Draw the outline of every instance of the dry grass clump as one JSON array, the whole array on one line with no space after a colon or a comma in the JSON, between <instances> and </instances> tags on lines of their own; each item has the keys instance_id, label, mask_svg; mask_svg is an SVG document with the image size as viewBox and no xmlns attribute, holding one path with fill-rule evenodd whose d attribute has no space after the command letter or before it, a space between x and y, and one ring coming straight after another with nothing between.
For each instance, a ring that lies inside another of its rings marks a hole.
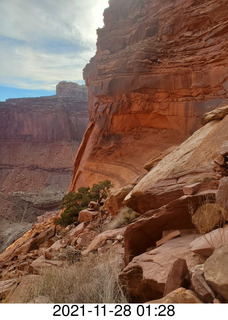
<instances>
[{"instance_id":1,"label":"dry grass clump","mask_svg":"<svg viewBox=\"0 0 228 320\"><path fill-rule=\"evenodd\" d=\"M120 211L119 214L114 217L112 221L108 223L105 227L105 230L115 229L131 223L133 220L140 216L140 214L127 207L123 207Z\"/></svg>"},{"instance_id":2,"label":"dry grass clump","mask_svg":"<svg viewBox=\"0 0 228 320\"><path fill-rule=\"evenodd\" d=\"M61 268L49 268L43 271L42 277L38 285L36 284L30 292L30 300L31 300L39 296L49 297L53 303L126 303L127 301L118 282L118 275L120 271L120 267L116 264L110 261L106 257L99 261L99 257L91 257Z\"/></svg>"}]
</instances>

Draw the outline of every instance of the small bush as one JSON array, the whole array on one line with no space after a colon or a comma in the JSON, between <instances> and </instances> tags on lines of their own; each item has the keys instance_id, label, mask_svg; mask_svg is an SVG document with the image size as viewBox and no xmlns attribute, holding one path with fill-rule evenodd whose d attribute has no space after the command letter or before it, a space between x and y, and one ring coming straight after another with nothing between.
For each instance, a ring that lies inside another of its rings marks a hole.
<instances>
[{"instance_id":1,"label":"small bush","mask_svg":"<svg viewBox=\"0 0 228 320\"><path fill-rule=\"evenodd\" d=\"M91 201L95 201L101 204L103 200L107 198L109 189L112 187L111 181L105 180L93 185L92 188L88 187L82 187L78 189L76 193L72 191L65 195L62 200L59 208L64 210L62 213L60 218L55 221L55 223L64 226L74 223L78 222L78 215L80 211L86 209Z\"/></svg>"},{"instance_id":2,"label":"small bush","mask_svg":"<svg viewBox=\"0 0 228 320\"><path fill-rule=\"evenodd\" d=\"M134 211L131 208L125 207L121 209L118 215L114 217L112 221L108 223L105 227L106 230L111 229L115 229L125 225L129 224L135 219L140 216L140 214Z\"/></svg>"}]
</instances>

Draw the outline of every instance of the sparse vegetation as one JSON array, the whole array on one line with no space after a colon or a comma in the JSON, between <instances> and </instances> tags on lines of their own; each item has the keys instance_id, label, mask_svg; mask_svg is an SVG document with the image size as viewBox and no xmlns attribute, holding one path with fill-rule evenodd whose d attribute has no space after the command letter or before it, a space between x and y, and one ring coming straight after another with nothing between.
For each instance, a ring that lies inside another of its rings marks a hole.
<instances>
[{"instance_id":1,"label":"sparse vegetation","mask_svg":"<svg viewBox=\"0 0 228 320\"><path fill-rule=\"evenodd\" d=\"M111 229L115 229L128 224L132 222L135 219L140 216L140 214L127 207L123 207L120 211L118 215L114 217L112 221L108 223L105 227L105 230Z\"/></svg>"},{"instance_id":2,"label":"sparse vegetation","mask_svg":"<svg viewBox=\"0 0 228 320\"><path fill-rule=\"evenodd\" d=\"M93 185L92 188L88 187L82 187L78 189L77 193L72 191L65 195L62 200L60 205L60 209L64 210L62 213L60 218L56 220L56 224L63 225L61 226L66 226L73 223L76 223L78 219L78 215L80 211L86 209L91 201L95 201L101 204L103 200L107 198L109 189L112 187L111 181L105 180Z\"/></svg>"},{"instance_id":3,"label":"sparse vegetation","mask_svg":"<svg viewBox=\"0 0 228 320\"><path fill-rule=\"evenodd\" d=\"M118 282L118 275L120 271L120 266L112 261L105 255L101 261L101 257L90 257L74 264L59 268L49 268L44 270L39 282L34 284L33 288L31 289L27 298L27 302L39 296L49 297L53 303L126 303L127 300Z\"/></svg>"},{"instance_id":4,"label":"sparse vegetation","mask_svg":"<svg viewBox=\"0 0 228 320\"><path fill-rule=\"evenodd\" d=\"M191 207L190 212L192 216L192 221L195 226L199 232L204 238L206 242L210 245L212 249L215 249L214 241L213 236L211 232L215 229L219 229L219 239L216 240L219 240L223 245L224 241L224 227L226 223L227 219L227 214L225 210L218 204L216 202L212 202L212 198L206 198L204 202L200 202L202 203L198 208L198 209L193 211L193 207Z\"/></svg>"}]
</instances>

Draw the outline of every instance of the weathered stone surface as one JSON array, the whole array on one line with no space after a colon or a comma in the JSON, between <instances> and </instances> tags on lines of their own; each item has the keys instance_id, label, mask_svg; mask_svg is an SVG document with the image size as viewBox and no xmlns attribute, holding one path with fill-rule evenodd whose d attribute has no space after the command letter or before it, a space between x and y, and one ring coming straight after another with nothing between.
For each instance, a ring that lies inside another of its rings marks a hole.
<instances>
[{"instance_id":1,"label":"weathered stone surface","mask_svg":"<svg viewBox=\"0 0 228 320\"><path fill-rule=\"evenodd\" d=\"M201 259L192 253L189 247L189 243L198 235L189 235L187 236L173 239L155 249L135 257L124 269L120 276L121 283L133 301L142 302L160 298L163 296L164 291L170 269L175 261L179 258L185 259L189 270L199 263Z\"/></svg>"},{"instance_id":2,"label":"weathered stone surface","mask_svg":"<svg viewBox=\"0 0 228 320\"><path fill-rule=\"evenodd\" d=\"M12 279L8 280L0 281L0 300L2 300L15 288L17 283L17 279Z\"/></svg>"},{"instance_id":3,"label":"weathered stone surface","mask_svg":"<svg viewBox=\"0 0 228 320\"><path fill-rule=\"evenodd\" d=\"M196 208L206 199L211 198L214 202L215 198L215 193L212 189L212 191L203 192L192 196L184 196L180 198L157 210L152 210L147 212L139 219L127 227L125 234L125 258L127 263L134 257L144 252L149 248L155 246L157 241L161 239L163 231L172 230L191 229L195 228L192 222L192 217L190 213L192 208Z\"/></svg>"},{"instance_id":4,"label":"weathered stone surface","mask_svg":"<svg viewBox=\"0 0 228 320\"><path fill-rule=\"evenodd\" d=\"M42 269L52 267L59 267L63 266L63 261L51 260L46 259L44 256L41 256L35 260L30 266L30 272L34 274L38 274L43 271L42 270Z\"/></svg>"},{"instance_id":5,"label":"weathered stone surface","mask_svg":"<svg viewBox=\"0 0 228 320\"><path fill-rule=\"evenodd\" d=\"M59 98L63 98L68 97L73 98L77 101L83 101L87 100L88 97L87 88L86 86L77 84L78 83L62 81L58 83L56 87L56 96Z\"/></svg>"},{"instance_id":6,"label":"weathered stone surface","mask_svg":"<svg viewBox=\"0 0 228 320\"><path fill-rule=\"evenodd\" d=\"M143 172L143 164L171 146L178 144L199 128L202 114L217 107L226 105L227 99L227 44L226 31L227 8L225 0L208 4L203 2L180 0L176 6L168 0L157 1L143 0L110 1L110 7L105 10L104 17L105 26L98 30L97 53L84 70L84 76L89 94L89 107L92 126L88 130L80 151L76 157L74 177L70 188L75 190L82 185L89 185L96 181L107 179L111 180L116 187L124 185L136 176Z\"/></svg>"},{"instance_id":7,"label":"weathered stone surface","mask_svg":"<svg viewBox=\"0 0 228 320\"><path fill-rule=\"evenodd\" d=\"M31 295L33 294L33 290L34 286L40 282L41 278L39 275L28 275L20 278L19 283L19 284L15 290L7 296L4 302L9 303L25 303L31 300Z\"/></svg>"},{"instance_id":8,"label":"weathered stone surface","mask_svg":"<svg viewBox=\"0 0 228 320\"><path fill-rule=\"evenodd\" d=\"M214 154L212 157L213 161L221 166L223 166L225 164L225 160L223 156L219 154Z\"/></svg>"},{"instance_id":9,"label":"weathered stone surface","mask_svg":"<svg viewBox=\"0 0 228 320\"><path fill-rule=\"evenodd\" d=\"M75 96L60 97L58 96L47 97L14 99L9 99L5 102L0 102L0 166L1 170L0 183L0 200L1 204L0 211L0 219L6 219L13 220L15 224L20 221L34 223L39 215L43 215L46 211L50 212L57 209L62 198L67 191L73 173L73 169L72 165L78 148L88 123L88 98L85 96L79 99ZM15 239L12 239L7 245L11 244ZM9 236L7 241L13 237ZM18 235L15 231L14 236ZM10 233L11 227L8 230ZM20 235L19 233L16 240Z\"/></svg>"},{"instance_id":10,"label":"weathered stone surface","mask_svg":"<svg viewBox=\"0 0 228 320\"><path fill-rule=\"evenodd\" d=\"M199 191L200 186L200 182L190 185L186 186L184 186L183 191L185 195L192 195L196 193L197 193L198 189Z\"/></svg>"},{"instance_id":11,"label":"weathered stone surface","mask_svg":"<svg viewBox=\"0 0 228 320\"><path fill-rule=\"evenodd\" d=\"M165 236L163 236L161 240L157 241L156 244L157 247L172 239L177 237L181 235L179 234L181 234L179 230L174 230L176 231L173 231L169 233Z\"/></svg>"},{"instance_id":12,"label":"weathered stone surface","mask_svg":"<svg viewBox=\"0 0 228 320\"><path fill-rule=\"evenodd\" d=\"M40 245L41 245L46 242L54 236L56 228L53 224L53 221L54 220L50 219L45 221L44 222L35 224L32 229L31 229L7 248L4 252L0 254L0 262L13 260L22 254L28 254L30 251L38 249Z\"/></svg>"},{"instance_id":13,"label":"weathered stone surface","mask_svg":"<svg viewBox=\"0 0 228 320\"><path fill-rule=\"evenodd\" d=\"M228 177L223 177L220 181L218 190L216 198L216 200L228 213Z\"/></svg>"},{"instance_id":14,"label":"weathered stone surface","mask_svg":"<svg viewBox=\"0 0 228 320\"><path fill-rule=\"evenodd\" d=\"M110 195L106 200L104 205L107 210L113 215L117 215L123 205L123 201L127 194L133 189L133 185L131 184L129 185L128 185L118 189L112 191Z\"/></svg>"},{"instance_id":15,"label":"weathered stone surface","mask_svg":"<svg viewBox=\"0 0 228 320\"><path fill-rule=\"evenodd\" d=\"M87 232L83 232L83 234L79 236L77 240L77 244L78 244L82 247L87 247L92 240L94 239L97 234L95 231L89 231Z\"/></svg>"},{"instance_id":16,"label":"weathered stone surface","mask_svg":"<svg viewBox=\"0 0 228 320\"><path fill-rule=\"evenodd\" d=\"M166 156L174 150L177 146L173 146L169 148L164 151L160 154L154 158L149 160L144 166L144 169L148 171L149 171L154 167Z\"/></svg>"},{"instance_id":17,"label":"weathered stone surface","mask_svg":"<svg viewBox=\"0 0 228 320\"><path fill-rule=\"evenodd\" d=\"M105 244L107 240L113 240L120 235L123 235L126 229L126 227L121 228L112 230L108 230L101 233L97 236L95 238L90 244L87 249L82 252L83 255L85 255L94 250L96 250L101 247Z\"/></svg>"},{"instance_id":18,"label":"weathered stone surface","mask_svg":"<svg viewBox=\"0 0 228 320\"><path fill-rule=\"evenodd\" d=\"M228 141L224 141L220 149L220 154L223 156L227 157L228 155Z\"/></svg>"},{"instance_id":19,"label":"weathered stone surface","mask_svg":"<svg viewBox=\"0 0 228 320\"><path fill-rule=\"evenodd\" d=\"M228 245L224 245L223 247L216 249L214 253L206 260L204 270L204 275L206 280L213 290L219 294L228 302L228 267L227 269L228 261Z\"/></svg>"},{"instance_id":20,"label":"weathered stone surface","mask_svg":"<svg viewBox=\"0 0 228 320\"><path fill-rule=\"evenodd\" d=\"M189 282L190 278L189 271L187 265L186 260L179 258L173 264L169 272L166 283L165 284L164 294L163 295L165 296L171 292L181 287L187 288L189 286Z\"/></svg>"},{"instance_id":21,"label":"weathered stone surface","mask_svg":"<svg viewBox=\"0 0 228 320\"><path fill-rule=\"evenodd\" d=\"M228 225L226 225L222 228L219 228L208 233L196 239L192 242L191 241L190 247L192 251L203 256L208 257L213 253L215 249L219 248L224 245L228 243Z\"/></svg>"},{"instance_id":22,"label":"weathered stone surface","mask_svg":"<svg viewBox=\"0 0 228 320\"><path fill-rule=\"evenodd\" d=\"M142 213L152 208L153 208L153 203L147 199L147 195L152 187L161 180L177 178L177 184L190 184L207 179L216 179L216 172L213 173L213 168L211 156L211 151L213 148L213 152L218 152L224 140L228 139L228 117L225 117L222 121L218 122L214 121L210 122L196 132L188 139L162 160L137 184L129 195L125 199L127 205L136 211ZM205 174L203 177L203 171Z\"/></svg>"},{"instance_id":23,"label":"weathered stone surface","mask_svg":"<svg viewBox=\"0 0 228 320\"><path fill-rule=\"evenodd\" d=\"M82 233L86 226L84 222L82 223L81 223L70 231L69 234L69 238L70 240L76 237L81 233Z\"/></svg>"},{"instance_id":24,"label":"weathered stone surface","mask_svg":"<svg viewBox=\"0 0 228 320\"><path fill-rule=\"evenodd\" d=\"M223 119L228 113L228 105L223 107L217 108L209 112L204 115L204 123L207 123L214 120Z\"/></svg>"},{"instance_id":25,"label":"weathered stone surface","mask_svg":"<svg viewBox=\"0 0 228 320\"><path fill-rule=\"evenodd\" d=\"M215 203L205 203L197 209L197 211L193 214L192 219L193 222L201 234L205 234L211 231L216 227L222 227L226 220L227 222L228 217L226 212L219 204Z\"/></svg>"},{"instance_id":26,"label":"weathered stone surface","mask_svg":"<svg viewBox=\"0 0 228 320\"><path fill-rule=\"evenodd\" d=\"M44 304L49 303L53 303L50 299L49 297L45 296L39 296L29 301L28 303L40 303Z\"/></svg>"},{"instance_id":27,"label":"weathered stone surface","mask_svg":"<svg viewBox=\"0 0 228 320\"><path fill-rule=\"evenodd\" d=\"M192 273L191 280L191 288L203 302L207 303L211 303L214 301L215 297L214 293L208 285L203 275L204 273L204 265L200 265L195 267ZM201 266L203 267L203 271L201 267Z\"/></svg>"},{"instance_id":28,"label":"weathered stone surface","mask_svg":"<svg viewBox=\"0 0 228 320\"><path fill-rule=\"evenodd\" d=\"M80 223L87 222L95 220L98 214L98 212L97 211L93 211L88 209L86 209L79 212L78 220Z\"/></svg>"},{"instance_id":29,"label":"weathered stone surface","mask_svg":"<svg viewBox=\"0 0 228 320\"><path fill-rule=\"evenodd\" d=\"M171 292L166 296L160 299L155 300L147 302L147 303L151 303L160 304L165 303L169 304L174 303L202 303L202 302L193 291L189 290L187 290L184 288L179 288L172 292Z\"/></svg>"}]
</instances>

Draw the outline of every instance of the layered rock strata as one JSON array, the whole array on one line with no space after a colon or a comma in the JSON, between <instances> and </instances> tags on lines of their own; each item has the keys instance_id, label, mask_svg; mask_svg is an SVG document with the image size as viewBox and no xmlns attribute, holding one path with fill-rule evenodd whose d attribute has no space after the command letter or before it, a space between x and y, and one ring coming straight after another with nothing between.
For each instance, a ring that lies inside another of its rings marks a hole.
<instances>
[{"instance_id":1,"label":"layered rock strata","mask_svg":"<svg viewBox=\"0 0 228 320\"><path fill-rule=\"evenodd\" d=\"M227 53L228 39L227 35L228 29L227 18L228 8L225 0L211 1L180 0L172 2L168 0L125 0L113 0L104 13L104 27L98 30L97 53L83 71L89 93L90 124L75 161L75 170L71 186L73 190L82 185L87 185L106 178L111 179L116 187L127 183L138 175L144 172L143 165L150 159L156 156L172 145L177 145L200 127L202 114L226 103L228 86L227 69L228 57Z\"/></svg>"},{"instance_id":2,"label":"layered rock strata","mask_svg":"<svg viewBox=\"0 0 228 320\"><path fill-rule=\"evenodd\" d=\"M36 217L48 211L58 208L59 202L68 188L73 171L73 160L78 147L81 141L88 122L88 102L86 96L86 87L70 83L70 91L66 82L61 82L58 86L57 96L34 98L9 99L5 102L0 103L0 197L1 204L0 211L0 218L20 222L31 222L35 221ZM4 240L0 237L0 242Z\"/></svg>"}]
</instances>

